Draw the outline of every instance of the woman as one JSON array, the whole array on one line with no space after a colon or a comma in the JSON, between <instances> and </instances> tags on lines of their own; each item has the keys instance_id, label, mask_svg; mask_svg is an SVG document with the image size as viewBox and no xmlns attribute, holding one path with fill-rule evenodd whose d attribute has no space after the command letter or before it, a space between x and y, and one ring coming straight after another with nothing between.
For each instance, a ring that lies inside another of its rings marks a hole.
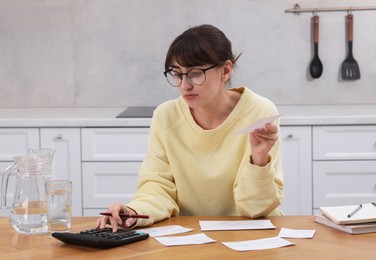
<instances>
[{"instance_id":1,"label":"woman","mask_svg":"<svg viewBox=\"0 0 376 260\"><path fill-rule=\"evenodd\" d=\"M280 143L278 137L278 125L268 124L263 128L248 134L238 134L239 130L261 118L278 114L276 107L271 101L254 93L246 88L227 88L237 57L233 56L231 44L223 32L211 25L201 25L187 30L173 41L166 55L164 74L171 85L179 89L181 97L165 102L156 108L153 115L148 142L148 151L139 173L138 189L131 202L126 205L117 202L110 205L108 211L112 216L98 219L98 227L103 228L108 223L112 225L114 232L121 226L125 227L144 226L177 215L240 215L254 218L282 214L278 208L283 197L282 168L280 154ZM118 213L145 214L150 215L149 219L120 218Z\"/></svg>"}]
</instances>

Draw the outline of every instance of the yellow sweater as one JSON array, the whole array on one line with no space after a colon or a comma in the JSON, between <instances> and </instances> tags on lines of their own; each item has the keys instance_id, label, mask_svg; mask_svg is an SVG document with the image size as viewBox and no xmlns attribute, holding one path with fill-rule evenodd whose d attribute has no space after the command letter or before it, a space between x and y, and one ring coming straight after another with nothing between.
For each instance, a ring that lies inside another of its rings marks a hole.
<instances>
[{"instance_id":1,"label":"yellow sweater","mask_svg":"<svg viewBox=\"0 0 376 260\"><path fill-rule=\"evenodd\" d=\"M148 142L148 151L140 169L137 192L128 206L140 214L150 214L150 219L139 219L136 226L145 226L175 215L200 215L205 216L226 215L230 216L239 215L255 218L270 215L281 215L279 208L283 195L282 167L280 152L280 141L278 140L270 152L271 160L265 167L260 167L250 164L249 159L251 152L249 141L249 134L237 134L239 130L261 118L278 114L277 109L273 103L267 99L258 95L246 88L230 89L243 94L231 114L220 126L212 130L204 130L195 123L188 106L182 97L165 102L156 108L153 115Z\"/></svg>"}]
</instances>

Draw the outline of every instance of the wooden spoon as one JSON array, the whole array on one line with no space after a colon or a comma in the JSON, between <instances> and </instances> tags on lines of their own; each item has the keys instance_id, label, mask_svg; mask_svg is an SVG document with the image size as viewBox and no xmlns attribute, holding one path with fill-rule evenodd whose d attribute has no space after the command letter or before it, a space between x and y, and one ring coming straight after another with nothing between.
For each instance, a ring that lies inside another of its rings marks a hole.
<instances>
[{"instance_id":1,"label":"wooden spoon","mask_svg":"<svg viewBox=\"0 0 376 260\"><path fill-rule=\"evenodd\" d=\"M313 79L314 78L319 78L321 75L323 70L323 66L319 57L318 53L318 49L319 29L319 17L316 15L314 15L313 20L313 28L314 48L314 56L312 61L310 65L310 73Z\"/></svg>"}]
</instances>

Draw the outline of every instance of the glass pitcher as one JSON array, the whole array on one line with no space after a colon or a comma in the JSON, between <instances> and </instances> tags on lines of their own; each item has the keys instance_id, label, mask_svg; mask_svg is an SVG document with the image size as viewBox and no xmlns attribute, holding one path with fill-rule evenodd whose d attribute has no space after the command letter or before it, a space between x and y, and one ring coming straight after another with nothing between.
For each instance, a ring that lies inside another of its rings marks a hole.
<instances>
[{"instance_id":1,"label":"glass pitcher","mask_svg":"<svg viewBox=\"0 0 376 260\"><path fill-rule=\"evenodd\" d=\"M13 228L20 233L25 234L43 234L48 233L47 218L47 207L45 191L45 182L50 179L51 173L51 164L55 151L50 149L43 149L39 150L31 149L28 154L14 157L14 164L6 169L2 176L1 191L1 207L6 209L6 199L9 177L12 174L17 174L16 183L16 188L14 196L14 201L9 216L9 220Z\"/></svg>"}]
</instances>

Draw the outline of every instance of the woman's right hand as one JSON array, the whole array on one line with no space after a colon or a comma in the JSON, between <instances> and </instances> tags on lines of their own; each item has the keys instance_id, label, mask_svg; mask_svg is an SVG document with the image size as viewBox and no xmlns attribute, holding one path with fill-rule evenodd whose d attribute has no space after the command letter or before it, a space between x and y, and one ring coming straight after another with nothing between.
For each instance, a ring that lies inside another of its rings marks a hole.
<instances>
[{"instance_id":1,"label":"woman's right hand","mask_svg":"<svg viewBox=\"0 0 376 260\"><path fill-rule=\"evenodd\" d=\"M127 214L135 214L137 213L133 210L127 207L123 204L119 202L114 202L116 203L111 203L107 211L109 214L110 212L112 216L105 216L98 219L96 228L105 228L108 223L112 226L113 232L117 231L119 227L128 228L132 227L136 222L136 219L132 218L120 218L119 213Z\"/></svg>"}]
</instances>

